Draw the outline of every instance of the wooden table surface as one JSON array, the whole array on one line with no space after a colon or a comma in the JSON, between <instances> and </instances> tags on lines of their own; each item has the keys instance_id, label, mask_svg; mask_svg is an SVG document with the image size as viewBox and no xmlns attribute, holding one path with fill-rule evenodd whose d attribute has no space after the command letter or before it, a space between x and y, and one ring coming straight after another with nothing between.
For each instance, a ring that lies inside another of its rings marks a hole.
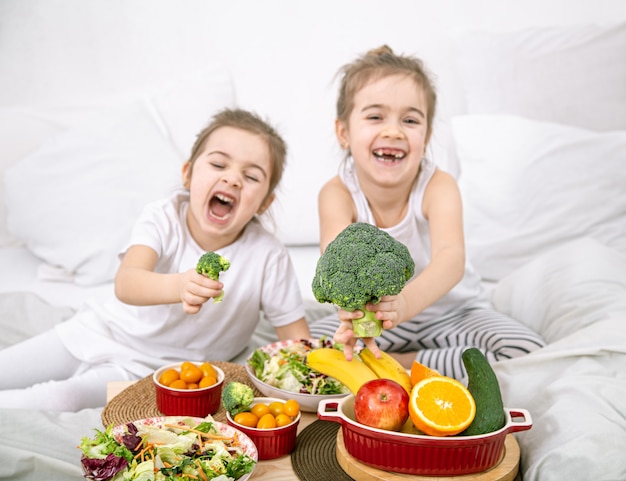
<instances>
[{"instance_id":1,"label":"wooden table surface","mask_svg":"<svg viewBox=\"0 0 626 481\"><path fill-rule=\"evenodd\" d=\"M259 461L250 480L259 481L298 481L299 479L292 467L290 454L282 457L271 460ZM110 382L107 387L107 401L109 401L116 395L132 384L135 381ZM306 427L317 419L317 414L313 413L304 413L303 411L298 429L298 434Z\"/></svg>"}]
</instances>

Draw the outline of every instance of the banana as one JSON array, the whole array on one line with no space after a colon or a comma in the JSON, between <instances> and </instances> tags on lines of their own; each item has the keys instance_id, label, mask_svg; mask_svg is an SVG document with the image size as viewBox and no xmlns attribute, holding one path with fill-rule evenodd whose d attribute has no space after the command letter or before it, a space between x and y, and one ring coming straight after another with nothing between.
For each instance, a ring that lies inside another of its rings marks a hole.
<instances>
[{"instance_id":1,"label":"banana","mask_svg":"<svg viewBox=\"0 0 626 481\"><path fill-rule=\"evenodd\" d=\"M326 375L334 378L346 386L355 395L360 387L366 382L379 377L359 359L355 356L351 361L347 361L342 351L331 348L320 348L313 350L307 354L306 363L308 366Z\"/></svg>"},{"instance_id":2,"label":"banana","mask_svg":"<svg viewBox=\"0 0 626 481\"><path fill-rule=\"evenodd\" d=\"M390 379L395 381L405 388L410 395L411 392L411 385L410 376L405 368L394 358L383 351L380 352L382 357L376 358L372 352L366 347L360 351L359 355L366 366L368 367L380 378Z\"/></svg>"}]
</instances>

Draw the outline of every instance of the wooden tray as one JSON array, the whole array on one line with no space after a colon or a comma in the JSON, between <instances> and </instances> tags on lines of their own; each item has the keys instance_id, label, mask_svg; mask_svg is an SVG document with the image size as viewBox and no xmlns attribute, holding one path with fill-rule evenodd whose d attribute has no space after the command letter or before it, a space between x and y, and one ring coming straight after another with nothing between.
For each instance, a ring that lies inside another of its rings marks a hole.
<instances>
[{"instance_id":1,"label":"wooden tray","mask_svg":"<svg viewBox=\"0 0 626 481\"><path fill-rule=\"evenodd\" d=\"M342 429L338 430L336 452L338 463L344 471L356 481L482 481L514 481L518 473L520 454L519 446L512 434L507 435L505 439L504 454L502 460L494 467L484 472L466 475L454 476L420 476L389 472L365 465L348 453L344 443Z\"/></svg>"}]
</instances>

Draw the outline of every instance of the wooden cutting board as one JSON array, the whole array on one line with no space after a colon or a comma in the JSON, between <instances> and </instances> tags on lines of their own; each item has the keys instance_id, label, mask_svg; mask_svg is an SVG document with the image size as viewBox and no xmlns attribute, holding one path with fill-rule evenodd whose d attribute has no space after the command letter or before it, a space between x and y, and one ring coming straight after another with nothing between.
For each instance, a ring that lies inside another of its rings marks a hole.
<instances>
[{"instance_id":1,"label":"wooden cutting board","mask_svg":"<svg viewBox=\"0 0 626 481\"><path fill-rule=\"evenodd\" d=\"M511 433L505 439L504 454L500 462L492 468L480 473L457 476L420 476L389 472L365 465L349 454L345 446L341 428L337 435L337 442L336 453L339 464L344 471L356 481L481 481L512 481L516 478L519 468L520 451L517 442Z\"/></svg>"}]
</instances>

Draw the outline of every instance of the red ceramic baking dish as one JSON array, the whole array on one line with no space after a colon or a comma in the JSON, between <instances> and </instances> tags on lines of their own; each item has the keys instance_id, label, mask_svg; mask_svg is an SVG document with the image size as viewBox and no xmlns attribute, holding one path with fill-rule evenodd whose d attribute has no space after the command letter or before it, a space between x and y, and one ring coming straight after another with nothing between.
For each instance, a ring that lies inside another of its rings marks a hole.
<instances>
[{"instance_id":1,"label":"red ceramic baking dish","mask_svg":"<svg viewBox=\"0 0 626 481\"><path fill-rule=\"evenodd\" d=\"M340 400L322 400L318 407L318 418L340 423L345 447L349 454L364 464L383 470L406 474L426 476L456 476L481 472L495 466L502 458L506 434L531 429L532 420L529 412L523 409L505 409L506 423L502 429L484 435L439 437L388 431L370 427L354 421L354 396L350 395Z\"/></svg>"}]
</instances>

